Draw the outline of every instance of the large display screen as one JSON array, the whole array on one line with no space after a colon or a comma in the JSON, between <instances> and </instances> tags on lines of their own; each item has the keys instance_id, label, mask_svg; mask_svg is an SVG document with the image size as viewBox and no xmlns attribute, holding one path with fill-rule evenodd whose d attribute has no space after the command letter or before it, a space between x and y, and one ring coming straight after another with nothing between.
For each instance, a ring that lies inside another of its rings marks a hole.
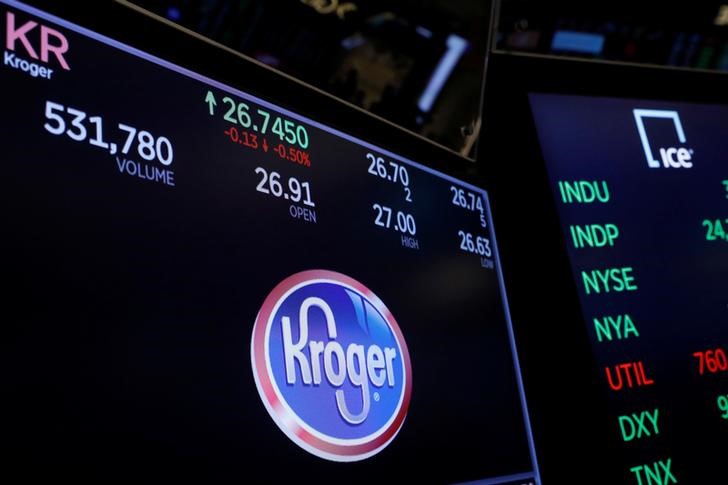
<instances>
[{"instance_id":1,"label":"large display screen","mask_svg":"<svg viewBox=\"0 0 728 485\"><path fill-rule=\"evenodd\" d=\"M86 482L161 480L372 483L425 475L431 484L479 480L489 484L534 484L539 480L487 196L483 190L323 124L252 95L17 2L0 2L3 48L0 82L5 94L1 115L3 306L3 454L10 468L29 477L67 476ZM260 69L237 60L241 86Z\"/></svg>"},{"instance_id":2,"label":"large display screen","mask_svg":"<svg viewBox=\"0 0 728 485\"><path fill-rule=\"evenodd\" d=\"M594 374L610 413L610 435L603 437L613 452L602 460L603 468L627 484L718 483L726 480L725 457L728 434L728 190L728 106L534 93L529 97L558 213L585 324L593 344Z\"/></svg>"}]
</instances>

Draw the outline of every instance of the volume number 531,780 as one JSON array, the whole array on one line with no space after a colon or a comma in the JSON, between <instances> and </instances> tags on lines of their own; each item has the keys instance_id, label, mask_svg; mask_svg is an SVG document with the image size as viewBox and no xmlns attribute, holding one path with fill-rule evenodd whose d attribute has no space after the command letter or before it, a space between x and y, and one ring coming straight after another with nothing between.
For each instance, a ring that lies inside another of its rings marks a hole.
<instances>
[{"instance_id":1,"label":"volume number 531,780","mask_svg":"<svg viewBox=\"0 0 728 485\"><path fill-rule=\"evenodd\" d=\"M106 140L104 136L104 125L102 116L94 116L88 117L86 112L54 102L47 101L45 107L45 115L46 121L43 126L49 133L59 136L64 134L74 141L81 142L87 141L91 145L108 151L110 155L116 155L119 150L116 142ZM171 141L163 136L154 137L149 131L141 130L123 123L117 123L117 129L122 135L123 142L120 153L126 155L133 150L143 159L147 161L157 160L163 165L168 166L172 164L174 156L174 152Z\"/></svg>"}]
</instances>

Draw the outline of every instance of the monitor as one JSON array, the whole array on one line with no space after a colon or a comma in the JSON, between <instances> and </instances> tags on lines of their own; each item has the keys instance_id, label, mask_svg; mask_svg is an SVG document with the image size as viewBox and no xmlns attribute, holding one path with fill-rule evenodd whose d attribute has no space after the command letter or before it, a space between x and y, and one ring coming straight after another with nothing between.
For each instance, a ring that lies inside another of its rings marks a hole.
<instances>
[{"instance_id":1,"label":"monitor","mask_svg":"<svg viewBox=\"0 0 728 485\"><path fill-rule=\"evenodd\" d=\"M3 59L0 75L5 96L0 117L4 188L2 219L4 362L2 451L7 472L28 478L72 477L80 482L137 481L376 483L426 476L433 483L536 484L539 476L487 193L467 161L181 29L121 4L72 5L43 2L24 3L1 0Z\"/></svg>"},{"instance_id":2,"label":"monitor","mask_svg":"<svg viewBox=\"0 0 728 485\"><path fill-rule=\"evenodd\" d=\"M503 245L506 260L518 258L510 287L516 326L524 322L525 340L539 339L525 346L524 357L527 388L532 397L537 443L549 443L559 434L566 437L561 457L542 456L544 478L573 476L573 458L583 460L595 474L593 483L653 484L708 483L725 478L725 442L728 435L728 235L728 138L728 101L724 93L725 75L622 65L496 54L491 68L493 75L490 133L503 141L493 153L505 167L493 167L495 211L509 212L502 231L508 242L532 235L527 244ZM518 228L506 221L518 220L520 211L507 208L517 197L530 202L524 205L536 223ZM533 313L519 312L518 305L530 295L548 303ZM544 410L558 403L567 405L569 412ZM527 273L534 276L527 286L515 280ZM541 370L533 369L534 360L551 375L548 381ZM540 423L547 418L559 425ZM534 208L537 200L545 208Z\"/></svg>"}]
</instances>

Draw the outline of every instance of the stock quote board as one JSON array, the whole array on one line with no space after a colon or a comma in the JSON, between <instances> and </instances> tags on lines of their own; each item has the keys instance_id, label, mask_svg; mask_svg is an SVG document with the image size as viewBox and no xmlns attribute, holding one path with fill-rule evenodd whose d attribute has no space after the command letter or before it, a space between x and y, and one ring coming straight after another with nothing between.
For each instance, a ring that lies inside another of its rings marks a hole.
<instances>
[{"instance_id":1,"label":"stock quote board","mask_svg":"<svg viewBox=\"0 0 728 485\"><path fill-rule=\"evenodd\" d=\"M92 480L117 478L290 480L298 477L336 483L408 476L415 469L437 482L538 484L538 473L486 191L397 154L397 147L381 147L314 120L316 112L299 113L241 89L261 68L237 58L241 86L232 87L35 8L17 2L0 2L4 45L0 81L4 93L0 147L4 168L2 195L5 359L3 448L11 466L29 476L57 474Z\"/></svg>"},{"instance_id":2,"label":"stock quote board","mask_svg":"<svg viewBox=\"0 0 728 485\"><path fill-rule=\"evenodd\" d=\"M532 93L530 102L559 217L584 320L591 339L595 364L594 373L610 413L612 453L602 462L626 483L643 484L704 483L725 481L725 456L728 431L728 226L728 167L727 106L680 102Z\"/></svg>"}]
</instances>

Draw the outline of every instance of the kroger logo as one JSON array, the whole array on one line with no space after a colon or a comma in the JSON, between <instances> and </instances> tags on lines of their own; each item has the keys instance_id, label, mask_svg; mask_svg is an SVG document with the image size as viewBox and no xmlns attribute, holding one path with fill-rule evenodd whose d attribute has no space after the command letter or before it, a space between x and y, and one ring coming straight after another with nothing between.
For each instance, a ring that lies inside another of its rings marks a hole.
<instances>
[{"instance_id":1,"label":"kroger logo","mask_svg":"<svg viewBox=\"0 0 728 485\"><path fill-rule=\"evenodd\" d=\"M334 461L355 461L365 459L381 451L392 441L403 424L408 408L412 385L411 366L406 344L394 317L376 295L356 280L334 271L311 270L292 275L277 285L267 297L255 321L251 345L251 356L254 376L260 396L272 418L290 439L314 455Z\"/></svg>"}]
</instances>

